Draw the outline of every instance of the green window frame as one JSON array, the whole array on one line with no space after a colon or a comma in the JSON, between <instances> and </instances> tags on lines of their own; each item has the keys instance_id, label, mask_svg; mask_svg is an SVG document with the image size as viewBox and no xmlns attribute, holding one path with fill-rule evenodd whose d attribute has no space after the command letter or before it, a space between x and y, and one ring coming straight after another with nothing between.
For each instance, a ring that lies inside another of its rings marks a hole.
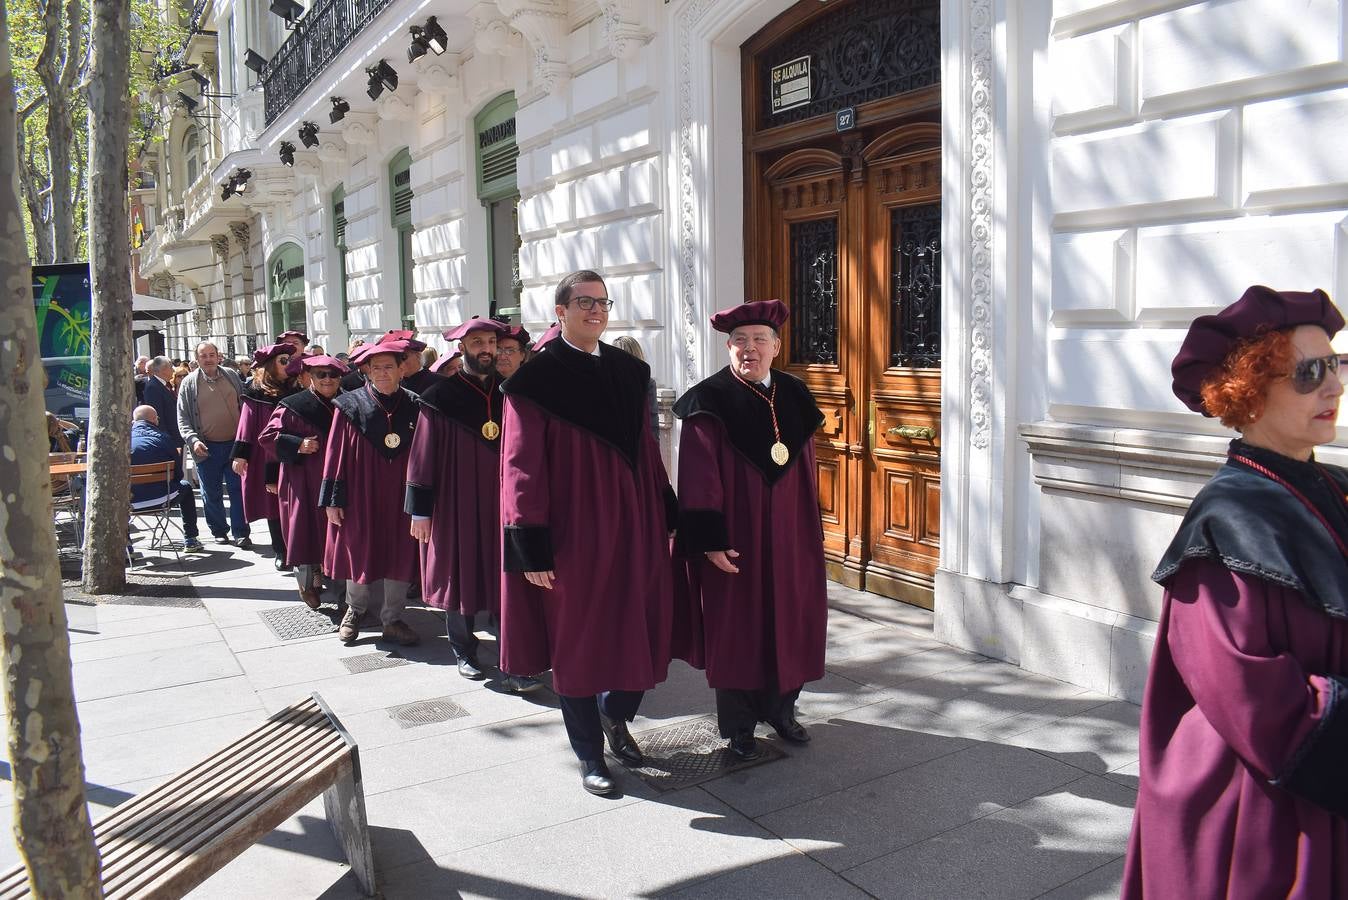
<instances>
[{"instance_id":1,"label":"green window frame","mask_svg":"<svg viewBox=\"0 0 1348 900\"><path fill-rule=\"evenodd\" d=\"M267 268L267 290L273 339L288 330L307 331L305 296L304 265L303 249L296 243L288 242L275 249L270 257Z\"/></svg>"},{"instance_id":2,"label":"green window frame","mask_svg":"<svg viewBox=\"0 0 1348 900\"><path fill-rule=\"evenodd\" d=\"M414 267L411 243L412 226L411 213L413 194L410 184L411 153L404 147L389 163L389 174L391 223L397 235L399 276L400 318L402 327L415 330L415 310L412 272Z\"/></svg>"},{"instance_id":3,"label":"green window frame","mask_svg":"<svg viewBox=\"0 0 1348 900\"><path fill-rule=\"evenodd\" d=\"M332 191L331 204L333 223L334 246L337 252L337 271L340 287L340 313L344 326L349 332L349 318L346 253L347 252L346 237L347 220L344 208L345 194L344 185L339 185Z\"/></svg>"},{"instance_id":4,"label":"green window frame","mask_svg":"<svg viewBox=\"0 0 1348 900\"><path fill-rule=\"evenodd\" d=\"M491 315L519 319L520 302L518 210L519 194L517 174L518 146L516 138L517 101L513 92L506 92L488 103L475 117L474 124L478 195L486 214L489 302ZM503 240L513 240L509 260L498 258L498 252L508 249L500 246Z\"/></svg>"}]
</instances>

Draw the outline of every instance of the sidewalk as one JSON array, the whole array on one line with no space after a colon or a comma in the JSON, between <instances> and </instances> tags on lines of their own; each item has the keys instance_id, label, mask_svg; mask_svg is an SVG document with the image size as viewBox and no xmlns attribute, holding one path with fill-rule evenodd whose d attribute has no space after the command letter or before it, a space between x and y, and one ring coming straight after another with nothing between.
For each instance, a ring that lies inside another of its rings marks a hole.
<instances>
[{"instance_id":1,"label":"sidewalk","mask_svg":"<svg viewBox=\"0 0 1348 900\"><path fill-rule=\"evenodd\" d=\"M458 676L436 611L412 607L407 616L424 644L398 652L407 663L352 675L341 660L394 649L375 645L375 631L348 649L331 634L282 641L258 613L301 608L291 578L274 572L269 557L209 544L210 553L183 560L196 595L85 607L70 604L74 667L91 808L95 817L223 746L277 710L318 690L358 741L380 888L386 898L797 897L1116 898L1136 787L1138 707L935 642L929 613L832 585L827 676L803 692L798 712L814 738L805 748L765 739L778 758L677 790L662 791L613 765L625 793L615 800L585 794L550 691L519 697ZM195 891L193 898L346 898L359 896L316 801ZM676 662L668 681L649 694L632 729L648 749L679 724L686 737L714 708L702 674ZM461 709L452 718L408 728L393 719L388 707L446 697ZM0 863L18 860L7 830ZM495 661L495 643L486 639L481 659Z\"/></svg>"}]
</instances>

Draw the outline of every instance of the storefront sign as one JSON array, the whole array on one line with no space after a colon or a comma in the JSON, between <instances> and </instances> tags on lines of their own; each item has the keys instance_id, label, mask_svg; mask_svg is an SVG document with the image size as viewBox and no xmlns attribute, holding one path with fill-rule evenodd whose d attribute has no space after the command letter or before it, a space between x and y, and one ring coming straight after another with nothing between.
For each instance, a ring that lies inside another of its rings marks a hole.
<instances>
[{"instance_id":1,"label":"storefront sign","mask_svg":"<svg viewBox=\"0 0 1348 900\"><path fill-rule=\"evenodd\" d=\"M775 66L770 70L771 92L771 110L774 114L803 105L811 101L812 95L810 68L811 57L807 55Z\"/></svg>"}]
</instances>

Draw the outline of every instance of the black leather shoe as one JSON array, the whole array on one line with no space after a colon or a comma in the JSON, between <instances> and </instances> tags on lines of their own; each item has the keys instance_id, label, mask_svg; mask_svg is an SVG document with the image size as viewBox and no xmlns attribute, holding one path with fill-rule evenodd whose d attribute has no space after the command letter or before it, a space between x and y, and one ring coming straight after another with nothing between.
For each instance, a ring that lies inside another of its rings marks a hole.
<instances>
[{"instance_id":1,"label":"black leather shoe","mask_svg":"<svg viewBox=\"0 0 1348 900\"><path fill-rule=\"evenodd\" d=\"M782 739L792 743L801 744L807 743L811 740L808 732L794 717L794 715L780 720L772 720L768 723Z\"/></svg>"},{"instance_id":2,"label":"black leather shoe","mask_svg":"<svg viewBox=\"0 0 1348 900\"><path fill-rule=\"evenodd\" d=\"M476 660L469 658L459 659L457 666L458 671L461 676L470 680L479 681L484 679L485 675Z\"/></svg>"},{"instance_id":3,"label":"black leather shoe","mask_svg":"<svg viewBox=\"0 0 1348 900\"><path fill-rule=\"evenodd\" d=\"M612 720L600 712L601 724L609 746L612 751L624 765L635 766L641 766L644 762L644 757L639 747L628 730L626 722L621 720Z\"/></svg>"},{"instance_id":4,"label":"black leather shoe","mask_svg":"<svg viewBox=\"0 0 1348 900\"><path fill-rule=\"evenodd\" d=\"M763 753L759 747L753 732L743 732L731 738L728 746L729 750L741 761L752 761L761 758Z\"/></svg>"},{"instance_id":5,"label":"black leather shoe","mask_svg":"<svg viewBox=\"0 0 1348 900\"><path fill-rule=\"evenodd\" d=\"M282 557L276 556L274 559L274 567L279 572L288 572L292 571L292 567L288 565Z\"/></svg>"},{"instance_id":6,"label":"black leather shoe","mask_svg":"<svg viewBox=\"0 0 1348 900\"><path fill-rule=\"evenodd\" d=\"M235 541L235 545L239 550L249 551L253 550L253 544L250 537L246 536Z\"/></svg>"},{"instance_id":7,"label":"black leather shoe","mask_svg":"<svg viewBox=\"0 0 1348 900\"><path fill-rule=\"evenodd\" d=\"M581 761L582 785L586 791L597 796L609 796L617 793L617 785L603 760L597 761Z\"/></svg>"}]
</instances>

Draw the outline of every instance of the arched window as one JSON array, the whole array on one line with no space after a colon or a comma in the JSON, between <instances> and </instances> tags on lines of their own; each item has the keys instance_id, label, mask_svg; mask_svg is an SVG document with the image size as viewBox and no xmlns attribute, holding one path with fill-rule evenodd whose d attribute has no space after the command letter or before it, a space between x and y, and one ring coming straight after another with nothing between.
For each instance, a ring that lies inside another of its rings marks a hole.
<instances>
[{"instance_id":1,"label":"arched window","mask_svg":"<svg viewBox=\"0 0 1348 900\"><path fill-rule=\"evenodd\" d=\"M413 194L410 184L411 155L407 149L402 149L389 163L389 178L391 202L391 221L397 237L398 247L400 303L400 328L415 328L413 232L411 217Z\"/></svg>"},{"instance_id":2,"label":"arched window","mask_svg":"<svg viewBox=\"0 0 1348 900\"><path fill-rule=\"evenodd\" d=\"M268 297L270 302L273 339L289 329L307 332L306 315L304 254L300 246L294 243L285 243L275 250L268 264L267 275Z\"/></svg>"},{"instance_id":3,"label":"arched window","mask_svg":"<svg viewBox=\"0 0 1348 900\"><path fill-rule=\"evenodd\" d=\"M489 308L493 316L518 317L522 287L519 271L519 252L517 162L519 151L516 141L516 117L517 103L513 92L507 92L489 103L475 118L478 196L487 212L489 275Z\"/></svg>"},{"instance_id":4,"label":"arched window","mask_svg":"<svg viewBox=\"0 0 1348 900\"><path fill-rule=\"evenodd\" d=\"M184 141L183 153L185 162L186 178L184 190L195 182L200 173L202 164L200 133L198 127L190 126Z\"/></svg>"}]
</instances>

